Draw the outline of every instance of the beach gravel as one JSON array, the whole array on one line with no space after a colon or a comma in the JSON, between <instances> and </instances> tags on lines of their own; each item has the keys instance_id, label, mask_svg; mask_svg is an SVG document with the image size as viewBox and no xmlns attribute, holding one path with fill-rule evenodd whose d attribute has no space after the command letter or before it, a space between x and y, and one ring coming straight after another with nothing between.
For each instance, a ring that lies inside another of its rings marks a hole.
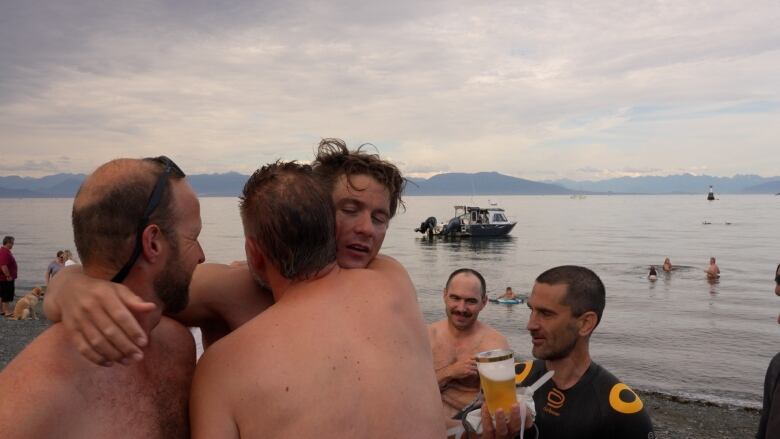
<instances>
[{"instance_id":1,"label":"beach gravel","mask_svg":"<svg viewBox=\"0 0 780 439\"><path fill-rule=\"evenodd\" d=\"M668 439L704 439L730 437L737 438L754 438L759 420L759 411L754 409L713 404L699 401L691 401L668 395L638 391L653 421L657 438ZM39 303L39 320L18 321L0 318L0 370L4 368L29 342L46 329L50 322L44 317Z\"/></svg>"}]
</instances>

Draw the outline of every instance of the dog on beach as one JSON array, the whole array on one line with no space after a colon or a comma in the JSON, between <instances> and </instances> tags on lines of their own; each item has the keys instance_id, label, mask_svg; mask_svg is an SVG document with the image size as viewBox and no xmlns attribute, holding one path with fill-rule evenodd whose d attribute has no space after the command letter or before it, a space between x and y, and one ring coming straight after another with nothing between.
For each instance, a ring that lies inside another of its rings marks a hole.
<instances>
[{"instance_id":1,"label":"dog on beach","mask_svg":"<svg viewBox=\"0 0 780 439\"><path fill-rule=\"evenodd\" d=\"M44 294L42 288L36 286L32 291L17 301L14 309L13 316L14 320L24 320L29 319L31 315L36 320L38 320L38 316L35 308Z\"/></svg>"}]
</instances>

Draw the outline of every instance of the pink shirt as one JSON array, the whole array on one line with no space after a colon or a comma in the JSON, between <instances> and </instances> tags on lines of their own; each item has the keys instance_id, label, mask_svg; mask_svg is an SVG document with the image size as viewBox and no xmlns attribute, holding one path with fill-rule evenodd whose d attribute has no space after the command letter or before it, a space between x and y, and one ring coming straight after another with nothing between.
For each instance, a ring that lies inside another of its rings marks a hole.
<instances>
[{"instance_id":1,"label":"pink shirt","mask_svg":"<svg viewBox=\"0 0 780 439\"><path fill-rule=\"evenodd\" d=\"M3 246L4 247L0 247L0 266L7 266L11 276L10 278L6 277L4 273L0 269L0 281L6 281L15 280L17 277L17 265L14 257L10 250Z\"/></svg>"}]
</instances>

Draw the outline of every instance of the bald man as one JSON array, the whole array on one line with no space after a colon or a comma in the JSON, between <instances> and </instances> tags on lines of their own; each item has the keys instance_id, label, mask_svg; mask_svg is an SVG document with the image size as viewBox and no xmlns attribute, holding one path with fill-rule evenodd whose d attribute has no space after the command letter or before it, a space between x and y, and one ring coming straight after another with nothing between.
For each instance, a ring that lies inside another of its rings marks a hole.
<instances>
[{"instance_id":1,"label":"bald man","mask_svg":"<svg viewBox=\"0 0 780 439\"><path fill-rule=\"evenodd\" d=\"M510 349L505 337L492 327L478 320L478 316L487 303L486 284L483 276L475 270L463 267L451 273L444 288L443 297L447 318L428 325L428 334L433 354L434 368L441 395L442 406L447 427L451 428L460 424L460 420L452 419L477 396L480 389L480 382L476 364L475 355L480 352L495 349Z\"/></svg>"},{"instance_id":2,"label":"bald man","mask_svg":"<svg viewBox=\"0 0 780 439\"><path fill-rule=\"evenodd\" d=\"M123 368L105 368L88 361L69 340L62 324L55 324L41 334L0 373L0 420L4 438L188 438L189 434L187 406L195 359L194 343L186 328L161 314L183 309L187 304L189 283L195 267L205 259L197 239L201 229L201 223L198 200L180 169L166 157L139 160L123 159L112 161L98 168L83 184L74 200L73 215L74 238L85 272L90 276L122 283L133 289L143 300L155 304L145 311L146 324L153 328L144 355L146 361Z\"/></svg>"}]
</instances>

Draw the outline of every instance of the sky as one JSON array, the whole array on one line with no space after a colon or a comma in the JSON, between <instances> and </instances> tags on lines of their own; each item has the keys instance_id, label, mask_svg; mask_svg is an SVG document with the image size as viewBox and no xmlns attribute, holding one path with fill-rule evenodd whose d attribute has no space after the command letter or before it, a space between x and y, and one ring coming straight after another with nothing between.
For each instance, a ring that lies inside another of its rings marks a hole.
<instances>
[{"instance_id":1,"label":"sky","mask_svg":"<svg viewBox=\"0 0 780 439\"><path fill-rule=\"evenodd\" d=\"M439 173L492 171L533 180L597 180L615 177L688 173L724 176L739 174L780 175L780 3L775 0L735 1L621 1L478 1L438 0L350 1L90 0L0 0L0 174L38 177L61 172L87 173L110 158L168 155L190 174L237 171L246 174L275 159L310 161L321 137L338 137L354 147L370 142L382 156L394 161L407 176L428 177Z\"/></svg>"}]
</instances>

